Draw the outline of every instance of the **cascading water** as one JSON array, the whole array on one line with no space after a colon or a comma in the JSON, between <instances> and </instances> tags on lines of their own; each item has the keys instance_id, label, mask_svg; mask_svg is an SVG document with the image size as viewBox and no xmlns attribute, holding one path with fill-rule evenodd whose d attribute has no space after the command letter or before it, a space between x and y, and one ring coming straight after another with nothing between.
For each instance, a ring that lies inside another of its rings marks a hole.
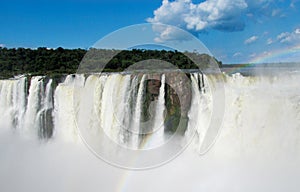
<instances>
[{"instance_id":1,"label":"cascading water","mask_svg":"<svg viewBox=\"0 0 300 192\"><path fill-rule=\"evenodd\" d=\"M83 75L68 75L62 83L53 88L53 80L42 76L38 76L30 78L30 85L27 96L25 86L26 78L11 80L1 80L1 105L3 110L11 109L14 112L2 114L8 114L11 122L7 127L17 127L14 124L22 125L19 129L28 135L37 136L40 138L51 138L54 132L54 137L63 139L76 141L78 138L78 132L76 123L80 115L83 115L83 112L94 118L82 121L88 126L95 128L90 129L96 131L100 126L109 137L117 143L124 144L131 148L138 148L147 134L151 134L153 143L161 144L164 140L165 124L164 126L165 110L166 88L165 83L167 78L165 74L161 74L161 83L156 92L149 96L147 89L149 88L146 79L148 75L112 74L106 74L102 75L89 75L87 78ZM148 110L146 105L152 106L152 110ZM148 112L151 117L146 117Z\"/></svg>"},{"instance_id":2,"label":"cascading water","mask_svg":"<svg viewBox=\"0 0 300 192\"><path fill-rule=\"evenodd\" d=\"M8 129L12 127L19 129L21 128L24 119L24 115L26 107L25 108L26 102L26 78L24 77L20 77L15 79L11 80L0 81L0 114L1 112L0 121L0 126L5 128Z\"/></svg>"},{"instance_id":3,"label":"cascading water","mask_svg":"<svg viewBox=\"0 0 300 192\"><path fill-rule=\"evenodd\" d=\"M127 109L128 106L126 102L128 96L128 92L130 80L130 76L127 75L123 76L119 74L115 74L108 77L104 85L104 88L102 94L101 106L100 115L100 120L101 126L109 137L116 142L123 142L124 138L120 134L124 128L124 123L129 123L125 121L125 115L129 115L124 113Z\"/></svg>"},{"instance_id":4,"label":"cascading water","mask_svg":"<svg viewBox=\"0 0 300 192\"><path fill-rule=\"evenodd\" d=\"M69 141L71 142L79 140L78 132L76 128L76 112L79 107L78 105L78 101L74 99L74 95L78 94L78 87L82 87L84 85L85 79L83 75L68 75L63 83L61 83L56 87L54 95L54 109L53 113L54 119L54 129L55 137L61 140ZM80 94L79 97L80 99Z\"/></svg>"},{"instance_id":5,"label":"cascading water","mask_svg":"<svg viewBox=\"0 0 300 192\"><path fill-rule=\"evenodd\" d=\"M39 111L37 114L39 126L39 137L44 138L48 138L52 136L53 126L53 116L52 118L53 102L52 83L52 79L50 79L47 84L46 87L45 94L42 96L41 101L41 106Z\"/></svg>"},{"instance_id":6,"label":"cascading water","mask_svg":"<svg viewBox=\"0 0 300 192\"><path fill-rule=\"evenodd\" d=\"M151 144L150 143L150 147L153 146L157 147L158 146L163 144L164 142L164 134L165 130L164 121L165 115L164 117L165 107L165 75L163 74L161 78L161 86L160 86L158 99L155 111L154 123L153 130L153 140Z\"/></svg>"},{"instance_id":7,"label":"cascading water","mask_svg":"<svg viewBox=\"0 0 300 192\"><path fill-rule=\"evenodd\" d=\"M133 123L131 126L130 130L133 135L132 138L131 147L135 147L139 146L139 136L141 119L142 107L144 91L145 84L144 86L146 75L143 75L143 76L139 85L138 91L136 99L136 103L134 112L133 117Z\"/></svg>"},{"instance_id":8,"label":"cascading water","mask_svg":"<svg viewBox=\"0 0 300 192\"><path fill-rule=\"evenodd\" d=\"M155 119L151 119L144 122L143 118L144 118L145 103L147 103L146 92L147 86L146 80L146 75L139 76L131 75L112 74L107 76L105 75L98 76L92 75L88 77L84 86L82 87L80 96L76 96L79 102L79 111L77 111L80 125L84 127L90 127L89 131L101 137L101 133L98 129L103 129L104 133L114 142L132 149L138 149L143 141L143 137L148 134L153 134L156 139L153 140L160 140L160 145L163 141L164 134L163 121L164 123L165 94L165 77L163 74L161 86L159 92L159 96L156 102L154 114ZM152 130L148 133L146 129L150 129Z\"/></svg>"},{"instance_id":9,"label":"cascading water","mask_svg":"<svg viewBox=\"0 0 300 192\"><path fill-rule=\"evenodd\" d=\"M117 143L133 148L139 148L146 133L138 134L141 132L140 127L144 125L143 118L143 109L147 98L146 94L147 90L146 75L139 76L126 74L106 74L104 75L89 75L85 81L84 75L68 75L63 82L58 84L54 91L53 86L53 80L39 76L31 78L29 90L27 95L26 83L27 77L21 77L14 79L0 81L0 103L2 115L0 121L1 128L13 127L22 132L42 138L50 138L54 132L54 137L64 140L74 141L78 140L78 132L76 123L79 114L82 115L81 109L86 108L85 113L92 117L82 122L91 127L91 131L98 132L100 128L103 128L105 133L113 140ZM253 90L250 94L259 96L260 91L268 89L273 92L273 87L279 89L273 84L280 84L283 90L285 86L287 90L280 91L286 98L285 107L291 105L291 102L298 101L298 96L294 90L295 94L288 95L290 90L282 82L285 82L291 86L287 78L278 80L279 77L244 77L237 74L232 76L225 76L227 97L231 98L233 93L237 93L235 100L231 105L236 107L227 106L226 108L234 110L229 114L236 114L235 119L230 118L232 126L245 127L242 117L245 99L249 99L248 93ZM212 100L207 80L198 73L190 73L192 96L191 107L188 113L188 121L187 130L185 134L187 138L191 137L190 132L190 127L196 127L196 145L199 150L211 119L212 111ZM163 73L155 102L153 122L145 125L149 126L151 123L153 133L151 139L155 146L164 142L165 127L164 122L166 110L165 98L167 98L165 91L166 89L165 83L168 76ZM269 102L283 96L276 96L278 92L274 92L272 98L268 98ZM243 93L240 87L247 86L248 92ZM262 113L263 107L267 105L263 103L260 107L260 113ZM296 104L291 109L298 109ZM299 114L297 110L292 116ZM251 108L255 106L253 101ZM86 104L89 101L91 105ZM258 124L257 120L253 120ZM264 127L268 125L260 125ZM251 117L250 113L247 116ZM269 114L264 113L265 116Z\"/></svg>"},{"instance_id":10,"label":"cascading water","mask_svg":"<svg viewBox=\"0 0 300 192\"><path fill-rule=\"evenodd\" d=\"M96 135L105 134L117 143L135 149L145 147L146 149L154 146L141 145L147 137L134 135L130 129L137 124L132 119L139 118L140 125L144 124L145 108L153 102L154 119L153 126L166 119L173 109L168 107L169 101L177 103L168 86L171 74L161 74L160 83L157 90L150 94L146 78L142 80L143 75L128 74L78 75L68 75L63 82L56 84L54 80L43 77L22 77L6 80L0 80L0 132L1 142L0 171L0 188L4 191L77 191L84 190L93 191L97 190L112 191L142 191L149 188L153 191L283 191L299 191L300 161L300 75L299 70L272 75L246 76L239 74L223 75L225 82L225 112L222 128L215 143L208 153L199 157L195 151L200 151L212 114L212 105L214 101L211 96L211 90L214 85L212 76L195 73L189 74L191 82L191 92L184 91L184 94L191 94L191 102L187 112L188 124L184 137L189 138L191 128L196 127L196 136L191 146L179 157L165 166L143 172L133 172L116 169L110 166L103 165L80 145L76 145L80 142L77 124L84 125ZM35 145L22 139L23 133L42 138L53 138L51 142ZM168 124L161 123L164 128L153 133L151 138L157 141L164 140ZM11 131L21 133L20 138L3 132ZM101 125L108 127L103 134ZM53 134L48 134L52 123ZM136 131L140 131L136 125Z\"/></svg>"},{"instance_id":11,"label":"cascading water","mask_svg":"<svg viewBox=\"0 0 300 192\"><path fill-rule=\"evenodd\" d=\"M36 77L32 77L30 84L28 99L25 115L24 124L24 130L27 134L32 135L37 135L41 138L49 138L52 136L53 126L53 119L52 114L53 106L52 79L48 80L48 81L45 87L45 78L38 76Z\"/></svg>"},{"instance_id":12,"label":"cascading water","mask_svg":"<svg viewBox=\"0 0 300 192\"><path fill-rule=\"evenodd\" d=\"M209 87L205 86L201 88L201 81L204 81L203 84L206 85L208 84L207 80L204 79L206 78L202 78L202 74L194 73L192 75L191 73L192 93L192 101L188 116L189 116L189 121L187 130L185 134L187 138L185 139L192 139L190 138L194 136L193 134L193 130L192 129L196 128L196 133L195 140L197 143L196 145L197 151L201 153L200 151L200 147L201 147L206 133L209 126L210 121L212 113L212 100Z\"/></svg>"}]
</instances>

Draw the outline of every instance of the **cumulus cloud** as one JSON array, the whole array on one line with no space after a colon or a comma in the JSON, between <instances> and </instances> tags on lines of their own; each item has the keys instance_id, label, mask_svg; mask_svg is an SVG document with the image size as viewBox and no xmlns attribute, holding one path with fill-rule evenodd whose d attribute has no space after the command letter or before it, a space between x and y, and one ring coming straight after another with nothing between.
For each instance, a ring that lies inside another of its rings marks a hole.
<instances>
[{"instance_id":1,"label":"cumulus cloud","mask_svg":"<svg viewBox=\"0 0 300 192\"><path fill-rule=\"evenodd\" d=\"M171 2L167 0L163 0L161 7L154 11L154 17L147 19L148 22L153 23L161 23L173 25L189 30L194 31L202 31L210 28L225 31L239 31L244 29L244 22L241 16L247 9L247 3L243 0L207 0L198 4L194 4L191 0L176 0Z\"/></svg>"},{"instance_id":2,"label":"cumulus cloud","mask_svg":"<svg viewBox=\"0 0 300 192\"><path fill-rule=\"evenodd\" d=\"M274 39L270 38L268 39L267 40L267 45L269 45L273 44L273 40Z\"/></svg>"},{"instance_id":3,"label":"cumulus cloud","mask_svg":"<svg viewBox=\"0 0 300 192\"><path fill-rule=\"evenodd\" d=\"M157 25L153 25L153 30L157 32L159 36L155 37L154 41L158 43L162 43L166 41L171 41L182 40L180 41L187 40L188 40L192 37L187 34L187 33L183 31L178 28L172 27L173 26Z\"/></svg>"},{"instance_id":4,"label":"cumulus cloud","mask_svg":"<svg viewBox=\"0 0 300 192\"><path fill-rule=\"evenodd\" d=\"M266 9L271 9L271 5L274 0L205 0L198 3L193 3L192 0L163 0L162 4L159 8L154 11L154 15L152 18L148 18L147 21L151 23L160 23L172 25L182 28L191 32L196 33L210 30L211 29L229 32L238 31L242 31L245 27L245 18L250 16L253 18L260 12L267 12ZM279 10L274 9L274 10L270 12L270 16L275 16L279 14ZM167 36L170 36L168 32L166 31ZM157 39L162 40L163 38Z\"/></svg>"},{"instance_id":5,"label":"cumulus cloud","mask_svg":"<svg viewBox=\"0 0 300 192\"><path fill-rule=\"evenodd\" d=\"M0 44L0 47L5 47L5 44Z\"/></svg>"},{"instance_id":6,"label":"cumulus cloud","mask_svg":"<svg viewBox=\"0 0 300 192\"><path fill-rule=\"evenodd\" d=\"M282 43L300 43L300 28L295 29L293 32L284 32L280 34L277 36L277 40Z\"/></svg>"},{"instance_id":7,"label":"cumulus cloud","mask_svg":"<svg viewBox=\"0 0 300 192\"><path fill-rule=\"evenodd\" d=\"M244 43L244 44L249 45L247 44L251 44L257 41L259 38L258 36L254 36L250 37L250 38L245 40Z\"/></svg>"}]
</instances>

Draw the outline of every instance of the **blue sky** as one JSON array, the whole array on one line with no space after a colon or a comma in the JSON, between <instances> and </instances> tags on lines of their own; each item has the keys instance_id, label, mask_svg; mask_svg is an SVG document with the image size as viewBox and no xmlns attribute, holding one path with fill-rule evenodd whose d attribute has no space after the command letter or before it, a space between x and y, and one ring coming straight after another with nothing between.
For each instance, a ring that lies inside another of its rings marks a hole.
<instances>
[{"instance_id":1,"label":"blue sky","mask_svg":"<svg viewBox=\"0 0 300 192\"><path fill-rule=\"evenodd\" d=\"M273 62L300 61L300 0L191 0L84 0L0 0L0 23L1 27L0 36L0 46L13 47L27 47L31 48L42 47L89 48L98 40L108 34L120 28L130 25L148 22L153 23L162 23L177 26L192 33L199 38L218 59L226 63L259 62ZM162 40L169 40L163 38L173 36L162 30Z\"/></svg>"}]
</instances>

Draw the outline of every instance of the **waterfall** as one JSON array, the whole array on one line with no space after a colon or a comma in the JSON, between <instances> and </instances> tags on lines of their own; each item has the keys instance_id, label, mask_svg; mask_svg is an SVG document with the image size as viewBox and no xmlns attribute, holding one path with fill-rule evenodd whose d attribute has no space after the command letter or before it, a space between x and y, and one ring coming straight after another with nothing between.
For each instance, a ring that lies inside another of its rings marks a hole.
<instances>
[{"instance_id":1,"label":"waterfall","mask_svg":"<svg viewBox=\"0 0 300 192\"><path fill-rule=\"evenodd\" d=\"M187 131L185 133L186 139L191 139L194 135L193 136L194 130L192 129L195 129L196 134L195 138L197 143L196 145L197 151L201 153L200 149L204 140L204 136L206 135L207 129L209 125L212 113L212 100L211 95L209 91L209 87L205 87L208 83L204 83L204 78L202 78L202 74L194 73L195 74L191 74L192 94L192 98L191 107L188 114L189 119ZM203 83L200 82L202 81Z\"/></svg>"},{"instance_id":2,"label":"waterfall","mask_svg":"<svg viewBox=\"0 0 300 192\"><path fill-rule=\"evenodd\" d=\"M156 105L154 121L153 132L153 142L152 142L150 147L156 147L163 144L164 142L164 121L165 115L164 117L165 107L165 76L164 73L161 77L161 87L160 85L158 100Z\"/></svg>"},{"instance_id":3,"label":"waterfall","mask_svg":"<svg viewBox=\"0 0 300 192\"><path fill-rule=\"evenodd\" d=\"M85 79L83 75L68 75L65 79L63 83L61 83L56 87L54 95L54 109L53 113L54 119L54 129L55 137L61 140L71 142L78 141L79 137L76 122L76 115L78 112L79 105L79 101L81 97L79 87L82 87L84 85Z\"/></svg>"},{"instance_id":4,"label":"waterfall","mask_svg":"<svg viewBox=\"0 0 300 192\"><path fill-rule=\"evenodd\" d=\"M167 111L165 98L172 100L166 91L167 75L161 73L161 84L154 99L148 95L149 86L146 82L147 74L121 74L113 73L100 75L89 75L86 80L85 75L69 75L60 83L54 85L54 80L42 76L28 77L18 77L14 79L0 80L0 127L1 131L12 129L30 137L37 137L43 139L53 138L73 142L79 141L79 134L77 126L79 115L86 117L82 122L85 127L92 127L88 130L98 135L100 129L104 129L104 133L116 143L134 149L138 148L147 141L143 148L149 148L162 144L166 138L164 119ZM287 119L296 118L300 119L299 115L298 104L299 99L297 89L298 84L291 83L291 79L296 79L298 74L280 77L245 77L239 74L226 77L226 95L231 100L226 102L226 107L230 113L225 113L232 126L245 127L245 121L252 116L256 126L260 122L260 127L270 127L262 122L255 120L252 113L243 116L244 112L242 106L252 109L256 112L255 104L261 101L253 97L263 98L262 92L267 90L272 93L272 97L264 98L264 102L257 107L261 109L254 114L263 116L274 115L270 119L279 125L281 117L274 114L282 105L287 108L281 111L290 110L297 110ZM191 106L188 112L188 122L185 138L190 139L193 127L197 130L194 145L197 151L201 153L201 147L205 139L213 111L212 107L213 102L207 76L197 73L191 73ZM143 122L144 110L150 102L155 102L153 122L147 123ZM141 127L145 125L152 125L153 134L141 133ZM272 113L267 112L265 101L267 103L274 102L270 106ZM279 100L283 92L284 102ZM275 102L282 102L279 107ZM296 88L290 91L290 86ZM251 98L251 104L246 103ZM31 85L27 91L27 84ZM151 141L145 140L151 138Z\"/></svg>"},{"instance_id":5,"label":"waterfall","mask_svg":"<svg viewBox=\"0 0 300 192\"><path fill-rule=\"evenodd\" d=\"M50 79L47 84L46 87L45 94L41 96L41 101L40 105L41 105L40 109L37 114L38 121L39 125L39 137L44 138L48 138L52 136L53 130L53 116L52 118L53 102L52 83L52 79Z\"/></svg>"},{"instance_id":6,"label":"waterfall","mask_svg":"<svg viewBox=\"0 0 300 192\"><path fill-rule=\"evenodd\" d=\"M14 86L14 94L13 92L14 99L13 103L14 115L14 122L16 122L15 125L16 128L19 129L21 128L24 117L26 105L26 81L27 81L26 77L21 77L17 82Z\"/></svg>"},{"instance_id":7,"label":"waterfall","mask_svg":"<svg viewBox=\"0 0 300 192\"><path fill-rule=\"evenodd\" d=\"M130 95L130 75L123 75L125 76L121 76L119 80L119 84L115 87L115 96L113 96L113 105L114 110L113 114L114 114L115 122L114 126L115 132L118 136L117 137L117 142L123 145L123 144L127 145L130 136L126 135L128 132L128 128L130 125L131 112L129 103Z\"/></svg>"},{"instance_id":8,"label":"waterfall","mask_svg":"<svg viewBox=\"0 0 300 192\"><path fill-rule=\"evenodd\" d=\"M25 115L24 130L28 135L38 135L40 126L38 113L41 107L42 95L43 97L44 92L43 81L43 77L39 76L35 76L37 77L32 77L30 84L28 99Z\"/></svg>"},{"instance_id":9,"label":"waterfall","mask_svg":"<svg viewBox=\"0 0 300 192\"><path fill-rule=\"evenodd\" d=\"M24 115L26 107L25 108L26 102L26 77L20 77L15 79L11 80L0 81L0 115L1 113L0 120L0 127L4 127L8 129L12 127L18 129L20 129L22 125L24 119Z\"/></svg>"},{"instance_id":10,"label":"waterfall","mask_svg":"<svg viewBox=\"0 0 300 192\"><path fill-rule=\"evenodd\" d=\"M49 138L52 136L53 128L53 119L52 114L53 106L52 79L49 79L45 87L45 78L40 76L32 77L30 84L30 86L27 105L25 113L24 126L24 131L29 135L36 135L40 138ZM25 91L23 88L23 95L25 95ZM18 124L22 124L21 122ZM26 99L26 97L23 98ZM25 107L22 108L25 109Z\"/></svg>"},{"instance_id":11,"label":"waterfall","mask_svg":"<svg viewBox=\"0 0 300 192\"><path fill-rule=\"evenodd\" d=\"M119 133L124 131L124 128L129 122L125 119L131 116L125 113L128 109L128 103L126 103L127 100L130 80L130 76L126 75L125 76L118 74L113 74L108 77L105 82L104 85L101 98L101 103L100 118L101 128L103 128L108 137L117 143L124 143L124 135Z\"/></svg>"},{"instance_id":12,"label":"waterfall","mask_svg":"<svg viewBox=\"0 0 300 192\"><path fill-rule=\"evenodd\" d=\"M133 134L132 135L131 147L135 147L134 148L139 146L139 139L140 127L142 111L143 98L144 90L145 84L144 86L146 75L143 75L139 85L138 91L137 95L135 108L133 116L133 124L129 131Z\"/></svg>"},{"instance_id":13,"label":"waterfall","mask_svg":"<svg viewBox=\"0 0 300 192\"><path fill-rule=\"evenodd\" d=\"M61 79L41 76L35 77L17 77L13 79L0 80L0 117L1 185L2 191L40 191L44 189L51 191L67 191L72 183L70 190L139 191L151 187L158 191L193 191L282 191L286 189L299 190L298 186L300 151L300 71L276 75L246 76L239 74L228 75L224 74L216 77L212 74L187 73L188 81L178 81L179 77L170 73L147 74L135 73L111 73L61 76ZM104 136L121 147L112 148L104 142L105 154L109 155L116 154L125 162L129 159L132 166L146 159L152 161L161 162L160 157L168 154L177 143L167 139L173 133L168 126L176 124L169 123L176 114L176 109L169 106L180 104L182 115L187 124L186 131L173 137L179 140L179 144L186 139L190 141L190 145L175 159L160 167L144 171L128 171L107 165L92 155L80 141L85 130L97 144ZM206 154L205 147L214 111L215 100L212 95L218 78L224 78L224 102L225 112L221 118L223 122L216 141ZM141 132L145 124L154 131L148 134ZM140 154L151 151L156 153L142 158ZM135 152L123 155L120 148ZM182 95L179 103L177 95ZM162 150L167 144L171 147ZM104 180L99 185L99 178ZM86 186L81 181L88 181ZM119 184L112 186L112 181ZM150 80L154 75L156 80ZM171 82L177 82L176 87Z\"/></svg>"},{"instance_id":14,"label":"waterfall","mask_svg":"<svg viewBox=\"0 0 300 192\"><path fill-rule=\"evenodd\" d=\"M167 98L166 91L166 74L160 74L160 84L148 85L147 74L125 74L111 73L113 74L91 75L67 75L63 81L57 84L53 80L43 76L35 76L30 78L30 84L27 96L26 82L26 78L18 78L10 80L0 80L0 97L1 112L5 115L0 120L1 127L15 127L29 137L37 137L43 139L53 138L66 141L75 142L79 141L79 133L78 126L87 128L89 132L96 134L102 134L101 130L114 142L132 149L137 149L141 147L148 149L161 145L165 142L165 130L164 119L167 114L165 98L174 100L174 98ZM194 73L192 77L193 86L197 93L194 100L200 99L199 82ZM194 87L198 84L198 88Z\"/></svg>"}]
</instances>

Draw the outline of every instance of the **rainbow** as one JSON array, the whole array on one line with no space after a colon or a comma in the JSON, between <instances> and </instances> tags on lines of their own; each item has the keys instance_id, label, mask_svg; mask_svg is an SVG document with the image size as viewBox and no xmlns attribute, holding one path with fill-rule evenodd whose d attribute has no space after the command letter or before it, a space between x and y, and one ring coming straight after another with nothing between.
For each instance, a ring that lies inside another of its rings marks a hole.
<instances>
[{"instance_id":1,"label":"rainbow","mask_svg":"<svg viewBox=\"0 0 300 192\"><path fill-rule=\"evenodd\" d=\"M293 55L298 54L299 62L300 60L300 44L293 46L285 48L286 49L279 49L269 52L265 52L258 55L247 62L245 63L247 64L237 64L230 68L224 70L227 72L225 73L232 74L239 72L241 68L249 68L254 67L259 64L270 63L288 62L292 62L293 61L291 58Z\"/></svg>"},{"instance_id":2,"label":"rainbow","mask_svg":"<svg viewBox=\"0 0 300 192\"><path fill-rule=\"evenodd\" d=\"M299 53L300 55L300 44L293 46L285 48L286 49L278 49L271 52L263 53L255 57L249 61L249 63L253 63L260 64L258 63L276 62L285 62L291 55ZM285 60L282 60L283 59Z\"/></svg>"},{"instance_id":3,"label":"rainbow","mask_svg":"<svg viewBox=\"0 0 300 192\"><path fill-rule=\"evenodd\" d=\"M234 64L234 67L226 68L224 68L224 71L228 74L234 74L240 72L240 69L243 68L250 68L255 66L256 65L252 63L248 63L246 64Z\"/></svg>"},{"instance_id":4,"label":"rainbow","mask_svg":"<svg viewBox=\"0 0 300 192\"><path fill-rule=\"evenodd\" d=\"M124 170L123 176L122 174L121 177L119 180L118 184L116 185L116 189L113 191L118 192L122 192L126 190L127 189L127 185L129 182L127 181L129 181L133 171L128 170Z\"/></svg>"}]
</instances>

